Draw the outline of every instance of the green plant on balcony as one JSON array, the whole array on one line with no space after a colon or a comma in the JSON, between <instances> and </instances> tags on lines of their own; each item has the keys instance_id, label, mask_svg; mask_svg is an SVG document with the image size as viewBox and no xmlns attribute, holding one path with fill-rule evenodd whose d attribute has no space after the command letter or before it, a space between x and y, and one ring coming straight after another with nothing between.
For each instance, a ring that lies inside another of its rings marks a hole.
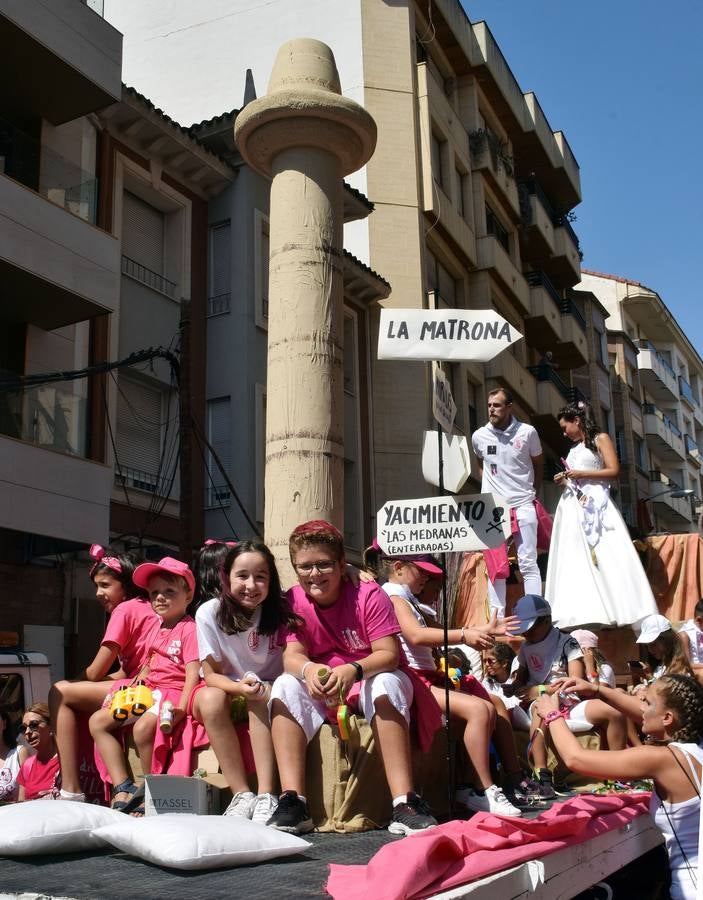
<instances>
[{"instance_id":1,"label":"green plant on balcony","mask_svg":"<svg viewBox=\"0 0 703 900\"><path fill-rule=\"evenodd\" d=\"M469 133L469 145L471 154L476 157L480 155L487 146L494 168L498 169L501 165L508 177L514 177L514 161L507 151L508 144L489 129L478 128Z\"/></svg>"}]
</instances>

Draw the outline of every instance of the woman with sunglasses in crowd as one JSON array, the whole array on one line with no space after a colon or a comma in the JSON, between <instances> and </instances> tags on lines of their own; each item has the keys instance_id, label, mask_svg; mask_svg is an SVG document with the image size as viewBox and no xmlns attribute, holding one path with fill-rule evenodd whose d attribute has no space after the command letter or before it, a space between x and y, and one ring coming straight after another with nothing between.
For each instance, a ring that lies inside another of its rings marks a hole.
<instances>
[{"instance_id":1,"label":"woman with sunglasses in crowd","mask_svg":"<svg viewBox=\"0 0 703 900\"><path fill-rule=\"evenodd\" d=\"M22 723L19 727L19 733L24 735L26 742L34 754L27 758L20 768L17 780L19 787L18 801L32 800L51 795L59 772L59 762L53 733L50 726L49 709L46 703L35 703L28 707L23 716Z\"/></svg>"}]
</instances>

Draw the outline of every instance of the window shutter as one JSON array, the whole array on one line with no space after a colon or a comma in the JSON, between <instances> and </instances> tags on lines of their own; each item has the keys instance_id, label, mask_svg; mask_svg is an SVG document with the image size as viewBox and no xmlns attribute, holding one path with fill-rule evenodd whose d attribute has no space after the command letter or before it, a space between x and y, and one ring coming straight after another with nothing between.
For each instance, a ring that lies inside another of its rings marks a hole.
<instances>
[{"instance_id":1,"label":"window shutter","mask_svg":"<svg viewBox=\"0 0 703 900\"><path fill-rule=\"evenodd\" d=\"M231 226L230 222L211 227L211 274L210 297L218 297L230 293L231 289Z\"/></svg>"},{"instance_id":2,"label":"window shutter","mask_svg":"<svg viewBox=\"0 0 703 900\"><path fill-rule=\"evenodd\" d=\"M208 401L208 441L218 456L225 470L229 473L231 462L231 453L230 430L231 426L230 407L230 398L226 397ZM211 468L211 474L216 484L221 484L224 480L220 469L212 459Z\"/></svg>"},{"instance_id":3,"label":"window shutter","mask_svg":"<svg viewBox=\"0 0 703 900\"><path fill-rule=\"evenodd\" d=\"M160 275L164 275L164 213L129 192L125 190L123 200L122 250L124 255L150 270Z\"/></svg>"},{"instance_id":4,"label":"window shutter","mask_svg":"<svg viewBox=\"0 0 703 900\"><path fill-rule=\"evenodd\" d=\"M119 466L136 469L149 475L157 476L161 452L162 391L121 376L119 380L117 434L116 443Z\"/></svg>"}]
</instances>

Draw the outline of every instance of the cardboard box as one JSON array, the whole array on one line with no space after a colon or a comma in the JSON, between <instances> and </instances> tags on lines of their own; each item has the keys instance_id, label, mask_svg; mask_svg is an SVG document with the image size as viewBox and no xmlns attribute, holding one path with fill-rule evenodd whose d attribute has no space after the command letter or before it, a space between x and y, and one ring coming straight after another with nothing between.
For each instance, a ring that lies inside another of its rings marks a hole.
<instances>
[{"instance_id":1,"label":"cardboard box","mask_svg":"<svg viewBox=\"0 0 703 900\"><path fill-rule=\"evenodd\" d=\"M168 813L175 813L205 815L218 815L220 811L220 789L201 778L180 776L160 775L147 775L145 779L145 815L156 815Z\"/></svg>"}]
</instances>

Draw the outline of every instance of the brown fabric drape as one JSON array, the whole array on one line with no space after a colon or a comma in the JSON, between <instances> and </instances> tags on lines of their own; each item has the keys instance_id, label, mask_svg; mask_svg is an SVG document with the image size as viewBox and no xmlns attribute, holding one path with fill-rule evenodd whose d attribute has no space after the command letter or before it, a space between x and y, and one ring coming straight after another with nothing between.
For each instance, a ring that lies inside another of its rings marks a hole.
<instances>
[{"instance_id":1,"label":"brown fabric drape","mask_svg":"<svg viewBox=\"0 0 703 900\"><path fill-rule=\"evenodd\" d=\"M646 551L645 569L653 591L660 612L672 621L682 621L692 617L694 606L703 595L703 542L698 534L685 534L655 535L645 539Z\"/></svg>"}]
</instances>

